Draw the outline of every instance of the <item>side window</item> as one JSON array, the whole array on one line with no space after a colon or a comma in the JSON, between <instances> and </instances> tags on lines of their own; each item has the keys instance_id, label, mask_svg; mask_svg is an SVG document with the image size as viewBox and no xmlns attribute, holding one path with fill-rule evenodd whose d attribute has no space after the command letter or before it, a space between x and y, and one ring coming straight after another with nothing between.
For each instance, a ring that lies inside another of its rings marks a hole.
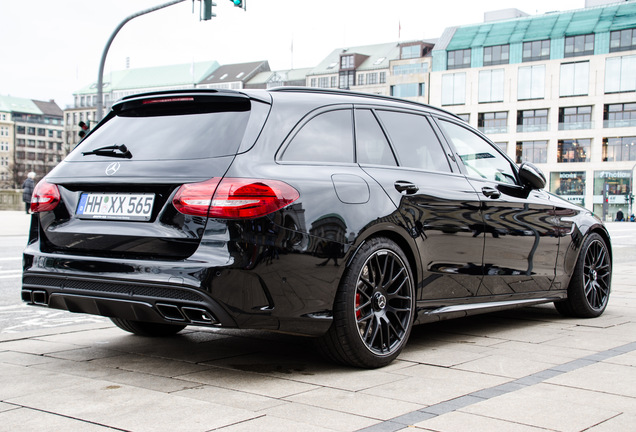
<instances>
[{"instance_id":1,"label":"side window","mask_svg":"<svg viewBox=\"0 0 636 432\"><path fill-rule=\"evenodd\" d=\"M352 114L350 109L330 111L320 114L307 122L293 138L282 154L281 160L286 161L338 162L347 163L354 163Z\"/></svg>"},{"instance_id":2,"label":"side window","mask_svg":"<svg viewBox=\"0 0 636 432\"><path fill-rule=\"evenodd\" d=\"M360 109L355 111L357 161L361 164L369 164L395 166L397 165L396 161L388 142L381 128L372 112L366 109Z\"/></svg>"},{"instance_id":3,"label":"side window","mask_svg":"<svg viewBox=\"0 0 636 432\"><path fill-rule=\"evenodd\" d=\"M428 120L425 116L400 112L378 110L377 113L388 134L391 141L397 153L399 165L405 167L436 171L451 172L450 166L444 151Z\"/></svg>"},{"instance_id":4,"label":"side window","mask_svg":"<svg viewBox=\"0 0 636 432\"><path fill-rule=\"evenodd\" d=\"M479 177L502 183L513 184L517 184L515 173L511 163L502 155L489 143L479 136L471 131L457 124L441 120L438 122L447 137L452 142L465 166L467 167L468 175L472 177Z\"/></svg>"}]
</instances>

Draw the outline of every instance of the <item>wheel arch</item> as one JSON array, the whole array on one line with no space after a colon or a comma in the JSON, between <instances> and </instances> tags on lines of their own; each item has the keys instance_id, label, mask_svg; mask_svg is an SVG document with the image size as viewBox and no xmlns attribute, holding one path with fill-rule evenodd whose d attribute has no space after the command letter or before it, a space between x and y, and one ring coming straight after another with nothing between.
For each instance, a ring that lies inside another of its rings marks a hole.
<instances>
[{"instance_id":1,"label":"wheel arch","mask_svg":"<svg viewBox=\"0 0 636 432\"><path fill-rule=\"evenodd\" d=\"M372 230L365 232L364 235L358 237L351 254L346 258L347 268L351 261L356 255L363 244L368 241L374 238L383 237L387 238L397 244L406 256L413 275L415 287L417 287L420 275L422 274L421 261L418 259L419 253L418 247L415 241L411 236L407 235L406 231L393 225L389 226L378 227Z\"/></svg>"}]
</instances>

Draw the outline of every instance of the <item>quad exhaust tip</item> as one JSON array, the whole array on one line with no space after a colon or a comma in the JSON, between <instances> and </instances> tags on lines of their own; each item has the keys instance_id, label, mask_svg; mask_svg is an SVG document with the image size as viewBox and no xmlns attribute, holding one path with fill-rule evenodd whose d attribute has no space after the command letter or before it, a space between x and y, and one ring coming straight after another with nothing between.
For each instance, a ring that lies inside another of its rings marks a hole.
<instances>
[{"instance_id":1,"label":"quad exhaust tip","mask_svg":"<svg viewBox=\"0 0 636 432\"><path fill-rule=\"evenodd\" d=\"M209 325L217 324L219 322L212 313L202 308L190 307L184 306L180 307L172 304L158 303L157 302L156 307L160 314L166 319L170 321L175 321L187 323Z\"/></svg>"},{"instance_id":2,"label":"quad exhaust tip","mask_svg":"<svg viewBox=\"0 0 636 432\"><path fill-rule=\"evenodd\" d=\"M39 290L35 291L27 290L21 290L21 296L22 300L27 303L42 306L48 306L48 302L47 300L48 296L46 291Z\"/></svg>"}]
</instances>

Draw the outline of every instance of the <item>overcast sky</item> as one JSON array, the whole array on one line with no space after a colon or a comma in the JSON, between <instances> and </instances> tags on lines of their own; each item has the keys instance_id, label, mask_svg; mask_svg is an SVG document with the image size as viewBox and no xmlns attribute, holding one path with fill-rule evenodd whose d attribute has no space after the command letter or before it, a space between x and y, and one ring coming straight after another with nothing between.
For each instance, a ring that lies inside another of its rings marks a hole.
<instances>
[{"instance_id":1,"label":"overcast sky","mask_svg":"<svg viewBox=\"0 0 636 432\"><path fill-rule=\"evenodd\" d=\"M136 18L125 25L113 42L107 57L105 72L125 69L128 57L131 68L214 60L222 64L268 60L272 70L315 66L334 49L401 40L438 38L446 27L483 22L484 12L507 8L516 8L530 14L541 14L552 11L584 8L584 0L444 0L247 0L247 12L234 7L230 0L216 0L215 17L210 21L199 21L199 1L189 0L180 4ZM73 92L97 80L99 61L109 36L123 19L141 10L167 2L163 0L0 0L0 94L43 100L55 99L62 109L71 104Z\"/></svg>"}]
</instances>

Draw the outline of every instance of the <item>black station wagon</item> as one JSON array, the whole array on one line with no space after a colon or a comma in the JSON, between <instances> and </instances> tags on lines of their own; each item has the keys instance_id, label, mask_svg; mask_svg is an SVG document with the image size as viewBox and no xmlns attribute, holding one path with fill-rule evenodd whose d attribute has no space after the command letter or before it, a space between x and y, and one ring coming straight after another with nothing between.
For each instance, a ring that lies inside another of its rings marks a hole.
<instances>
[{"instance_id":1,"label":"black station wagon","mask_svg":"<svg viewBox=\"0 0 636 432\"><path fill-rule=\"evenodd\" d=\"M303 88L236 91L196 90L149 93L127 97L116 103L105 119L35 188L29 241L25 250L22 299L29 304L108 317L120 328L139 335L168 336L190 325L261 329L314 336L320 351L334 361L361 367L378 367L390 363L402 350L414 324L553 301L563 315L594 318L605 311L610 292L612 257L608 231L592 213L546 192L544 174L528 162L518 167L487 138L450 113L430 106L383 96Z\"/></svg>"}]
</instances>

